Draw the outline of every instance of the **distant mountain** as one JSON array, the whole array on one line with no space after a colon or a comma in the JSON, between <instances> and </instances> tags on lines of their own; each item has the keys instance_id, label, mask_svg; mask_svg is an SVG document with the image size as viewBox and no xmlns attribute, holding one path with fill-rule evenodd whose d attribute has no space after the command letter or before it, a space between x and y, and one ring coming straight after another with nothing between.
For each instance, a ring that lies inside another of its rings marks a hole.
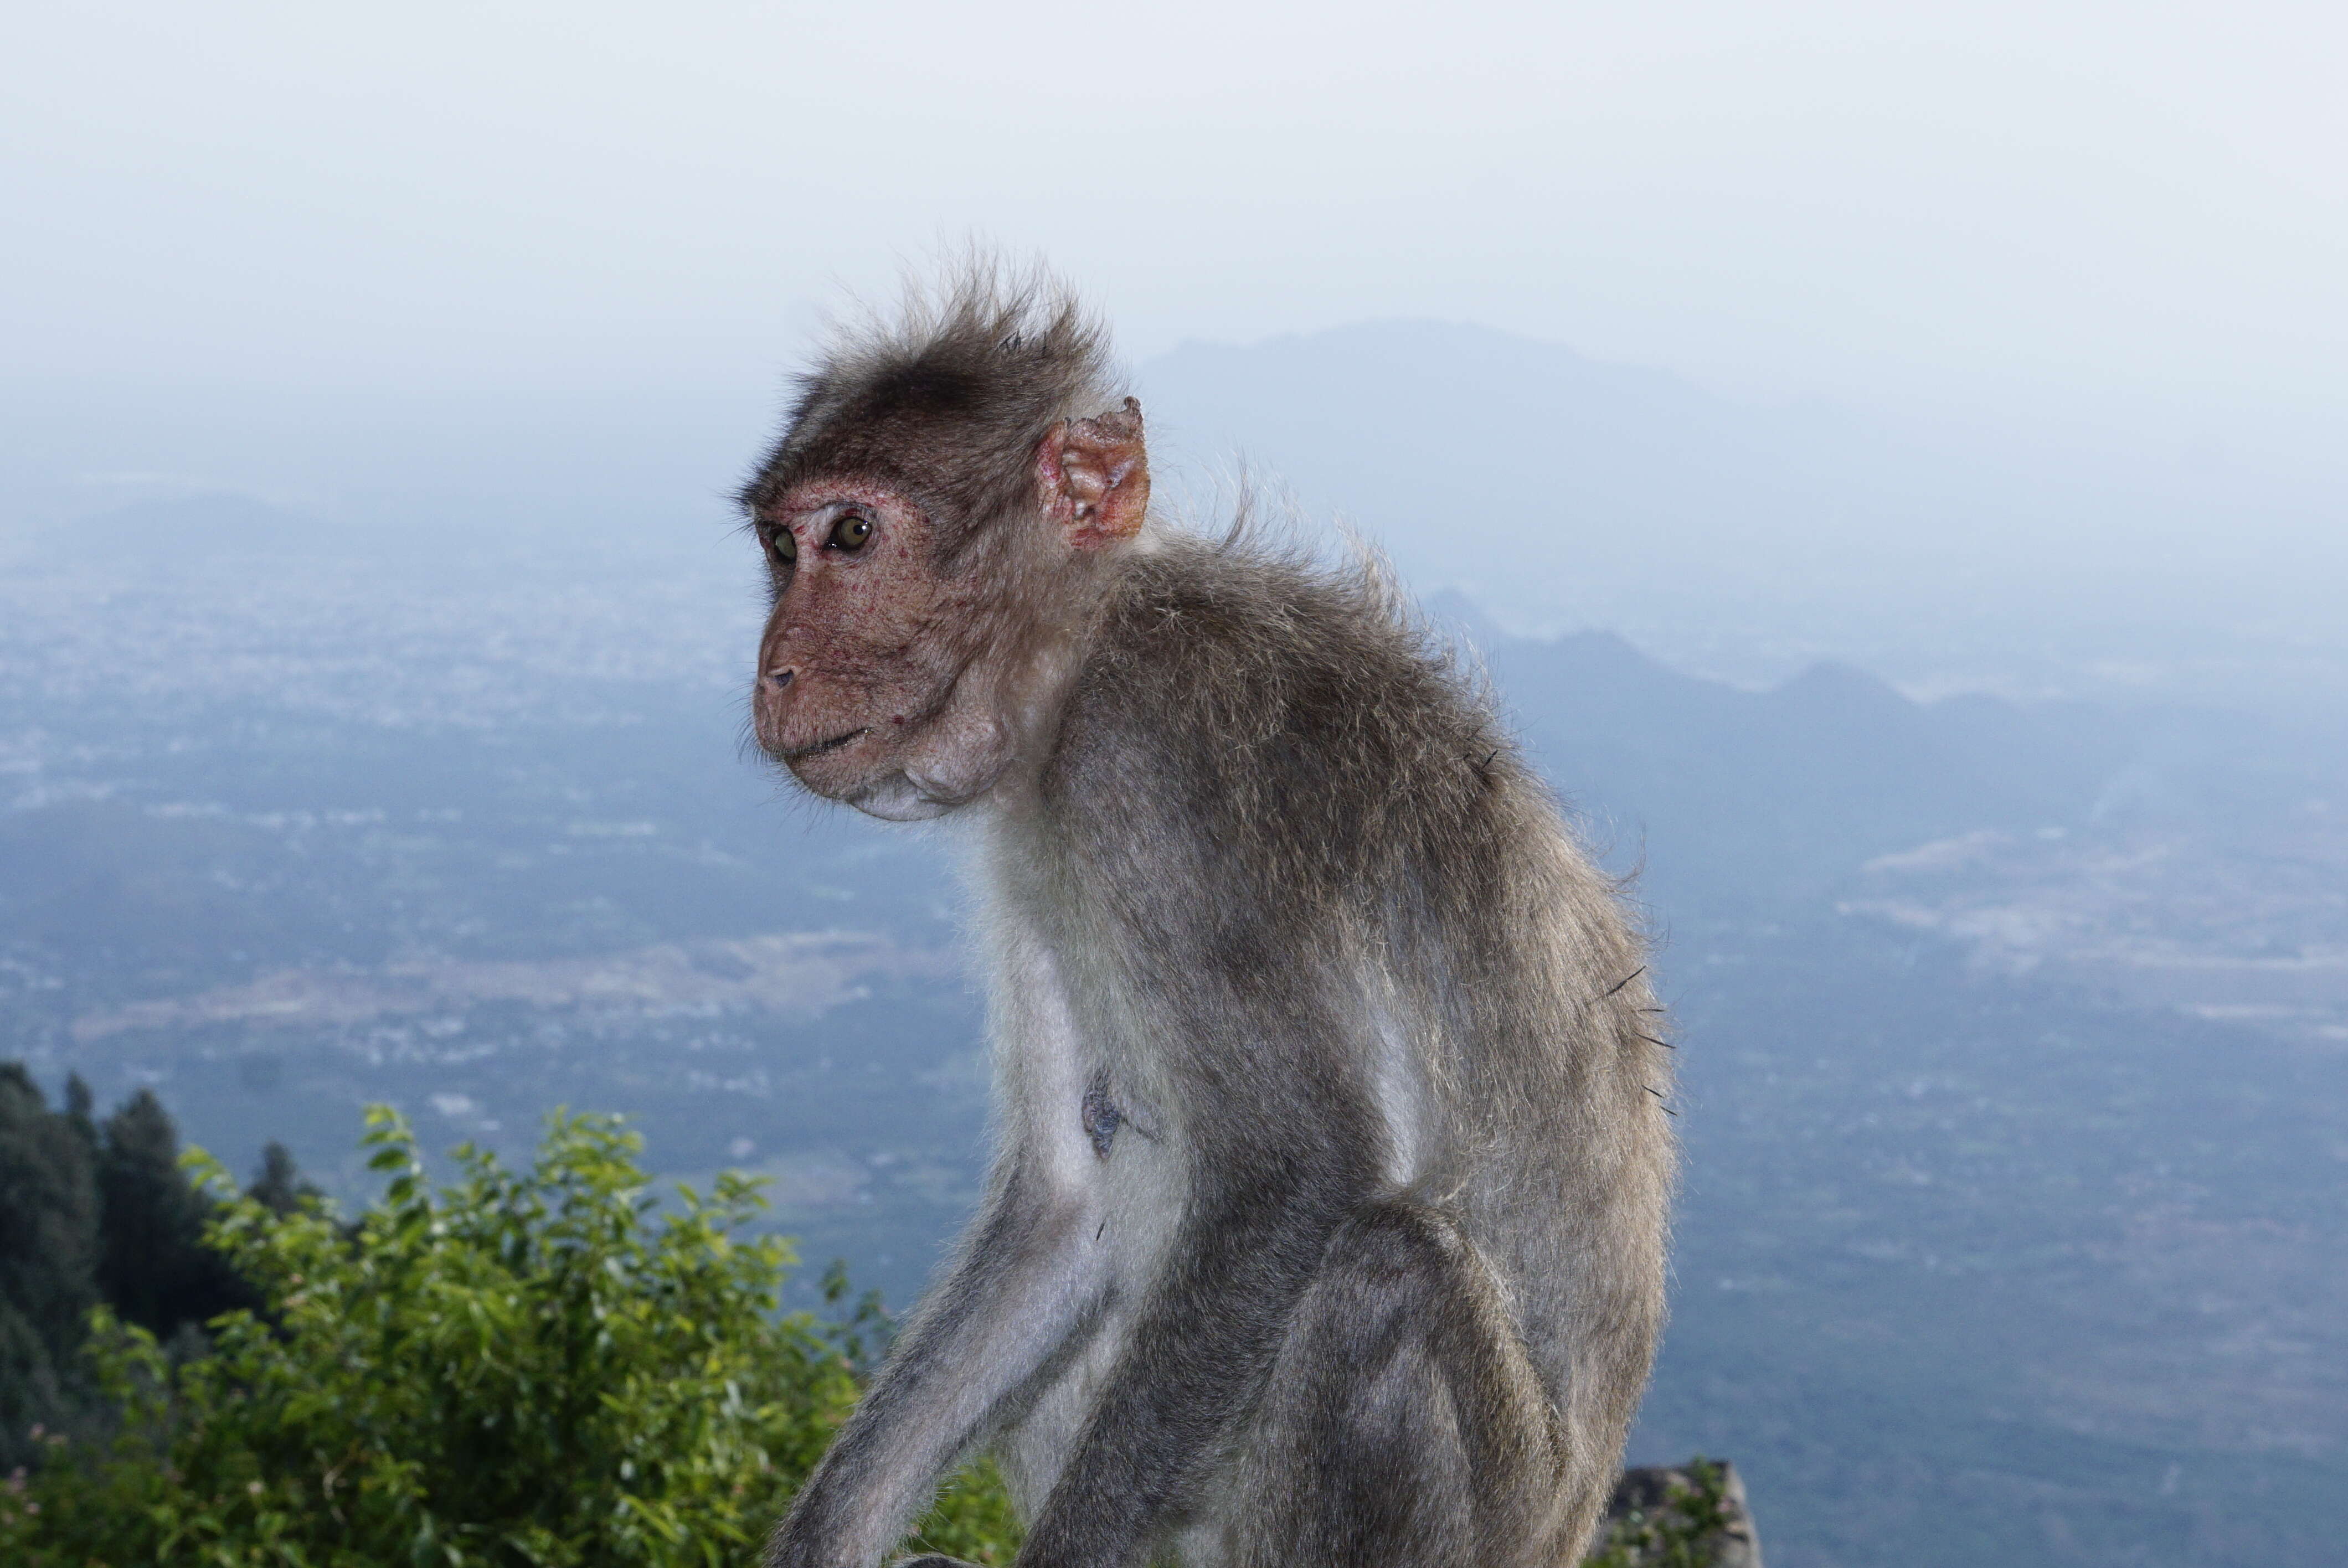
<instances>
[{"instance_id":1,"label":"distant mountain","mask_svg":"<svg viewBox=\"0 0 2348 1568\"><path fill-rule=\"evenodd\" d=\"M2081 823L2146 745L2141 723L2102 708L2021 706L1977 695L1920 705L1874 677L1847 666L1821 662L1772 691L1752 692L1670 671L1612 633L1590 632L1545 641L1488 636L1479 641L1493 675L1528 743L1618 868L1643 862L1647 897L1682 909L1735 909L1825 893L1873 856L1979 828L2019 829Z\"/></svg>"},{"instance_id":2,"label":"distant mountain","mask_svg":"<svg viewBox=\"0 0 2348 1568\"><path fill-rule=\"evenodd\" d=\"M1843 649L1873 665L1890 649L1909 666L1961 652L2006 671L2052 657L2075 670L2124 646L2135 656L2169 663L2200 634L2245 639L2281 671L2280 633L2336 650L2348 554L2333 490L2141 436L1968 429L1890 410L1738 401L1665 373L1594 361L1565 347L1462 323L1390 320L1238 345L1189 343L1140 365L1137 380L1169 475L1211 477L1242 460L1292 489L1310 517L1343 516L1382 543L1418 590L1461 588L1518 626L1669 628L1675 641L1722 633L1740 642Z\"/></svg>"},{"instance_id":3,"label":"distant mountain","mask_svg":"<svg viewBox=\"0 0 2348 1568\"><path fill-rule=\"evenodd\" d=\"M1239 456L1264 465L1316 508L1332 507L1376 534L1416 582L1467 585L1482 599L1520 612L1533 597L1554 601L1568 620L1616 621L1622 594L1797 604L1850 590L1917 554L1911 492L1945 493L1930 472L1883 465L1879 439L1840 427L1825 413L1786 414L1729 403L1667 374L1597 363L1566 349L1479 327L1427 322L1366 323L1246 346L1188 344L1142 366L1139 378L1158 439L1178 458L1209 469Z\"/></svg>"}]
</instances>

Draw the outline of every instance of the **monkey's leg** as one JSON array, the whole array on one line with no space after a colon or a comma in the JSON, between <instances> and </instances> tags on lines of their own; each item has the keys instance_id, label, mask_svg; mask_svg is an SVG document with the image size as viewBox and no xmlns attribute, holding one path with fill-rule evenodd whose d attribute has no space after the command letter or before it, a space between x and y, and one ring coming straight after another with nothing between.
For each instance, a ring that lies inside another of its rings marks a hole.
<instances>
[{"instance_id":1,"label":"monkey's leg","mask_svg":"<svg viewBox=\"0 0 2348 1568\"><path fill-rule=\"evenodd\" d=\"M1453 1223L1431 1209L1389 1201L1363 1209L1339 1230L1292 1321L1239 1464L1238 1488L1221 1524L1231 1561L1246 1568L1489 1568L1557 1563L1574 1507L1558 1424L1488 1265Z\"/></svg>"}]
</instances>

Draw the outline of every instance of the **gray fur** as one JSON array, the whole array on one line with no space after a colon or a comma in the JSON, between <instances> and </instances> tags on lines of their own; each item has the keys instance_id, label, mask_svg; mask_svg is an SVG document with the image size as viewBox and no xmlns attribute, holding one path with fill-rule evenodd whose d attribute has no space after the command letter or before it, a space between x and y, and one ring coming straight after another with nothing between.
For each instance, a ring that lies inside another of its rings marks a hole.
<instances>
[{"instance_id":1,"label":"gray fur","mask_svg":"<svg viewBox=\"0 0 2348 1568\"><path fill-rule=\"evenodd\" d=\"M1611 884L1592 868L1478 688L1369 569L1326 569L1236 536L1218 544L1153 526L1105 565L1056 576L1022 562L1022 579L1074 600L1039 620L1079 630L1056 708L1025 764L976 804L994 1000L1000 1146L983 1210L867 1397L770 1542L770 1565L867 1568L893 1546L953 1460L982 1443L996 1451L1031 1530L1020 1563L1105 1568L1159 1556L1234 1568L1571 1563L1605 1506L1662 1319L1672 1143L1656 1092L1670 1089L1667 1054L1648 1040L1645 952ZM1034 434L1108 384L1097 333L1060 338L1030 398L950 399L909 415L871 388L933 354L984 384L1031 350L998 326L1034 306L970 283L953 310L843 354L818 372L759 487L835 452L909 478L971 538L1023 528ZM839 421L873 406L886 415L862 433Z\"/></svg>"}]
</instances>

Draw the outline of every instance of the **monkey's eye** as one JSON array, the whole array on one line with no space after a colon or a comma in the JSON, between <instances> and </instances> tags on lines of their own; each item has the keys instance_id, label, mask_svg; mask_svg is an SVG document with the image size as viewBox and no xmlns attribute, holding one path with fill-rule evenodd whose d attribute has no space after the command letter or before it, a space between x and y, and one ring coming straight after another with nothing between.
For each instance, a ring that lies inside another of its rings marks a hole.
<instances>
[{"instance_id":1,"label":"monkey's eye","mask_svg":"<svg viewBox=\"0 0 2348 1568\"><path fill-rule=\"evenodd\" d=\"M777 562L783 565L791 565L796 561L797 548L796 538L788 528L779 524L770 524L763 526L761 530L767 548Z\"/></svg>"},{"instance_id":2,"label":"monkey's eye","mask_svg":"<svg viewBox=\"0 0 2348 1568\"><path fill-rule=\"evenodd\" d=\"M859 514L851 514L842 517L835 525L828 541L830 548L850 553L861 549L872 536L873 525L870 518Z\"/></svg>"}]
</instances>

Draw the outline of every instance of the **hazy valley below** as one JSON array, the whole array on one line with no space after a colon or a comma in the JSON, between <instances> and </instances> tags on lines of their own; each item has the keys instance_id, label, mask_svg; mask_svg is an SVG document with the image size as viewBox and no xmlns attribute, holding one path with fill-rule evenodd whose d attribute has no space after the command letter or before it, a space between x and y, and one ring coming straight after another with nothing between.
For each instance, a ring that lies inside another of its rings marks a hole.
<instances>
[{"instance_id":1,"label":"hazy valley below","mask_svg":"<svg viewBox=\"0 0 2348 1568\"><path fill-rule=\"evenodd\" d=\"M1636 1453L1727 1452L1749 1473L1781 1562L2316 1562L2321 1502L2348 1454L2348 912L2340 892L2348 769L2313 736L2223 713L1961 698L1921 706L1856 670L1828 666L1761 692L1682 676L1603 633L1532 642L1470 628L1532 748L1649 911L1680 1045L1688 1164L1674 1324ZM898 832L792 804L740 752L737 671L757 611L741 575L613 587L494 567L405 581L364 566L246 557L158 571L19 569L0 584L0 1029L46 1082L78 1071L106 1103L153 1083L194 1140L246 1169L273 1137L345 1197L359 1196L358 1106L389 1100L441 1145L469 1138L521 1156L554 1104L626 1111L662 1171L759 1170L814 1271L833 1256L903 1304L975 1195L985 1141L979 1002L963 976L951 835Z\"/></svg>"},{"instance_id":2,"label":"hazy valley below","mask_svg":"<svg viewBox=\"0 0 2348 1568\"><path fill-rule=\"evenodd\" d=\"M1914 463L1887 456L1864 486L1832 488L1834 443L1799 417L1765 428L1676 386L1449 329L1415 328L1251 351L1180 352L1143 370L1173 442L1198 455L1251 425L1282 473L1384 536L1437 622L1485 668L1532 753L1649 919L1683 1074L1674 1105L1687 1148L1673 1325L1632 1458L1728 1455L1747 1476L1771 1561L1786 1565L2329 1563L2333 1502L2348 1461L2348 853L2347 666L2311 620L2181 630L2152 666L2108 631L2024 604L1995 619L1839 615L1898 562L1892 545L1849 554L1842 587L1797 559L1762 569L1790 515L1838 494L1853 540ZM687 522L627 539L602 523L485 532L449 518L394 531L227 493L159 496L21 526L0 550L0 1056L25 1059L51 1091L77 1071L106 1105L152 1084L190 1138L248 1172L273 1138L345 1201L365 1196L358 1108L389 1101L438 1147L470 1140L522 1158L553 1106L625 1112L665 1174L741 1167L769 1177L775 1226L802 1239L801 1303L830 1258L903 1306L975 1197L985 1153L986 1069L950 830L896 831L796 801L743 752L742 694L761 606L748 548L723 530L710 460ZM1399 342L1430 378L1479 373L1520 403L1590 383L1567 518L1629 509L1642 471L1680 469L1611 545L1582 520L1538 548L1478 519L1538 481L1529 413L1488 425L1495 457L1459 496L1416 489L1397 451L1416 393L1320 408L1314 391L1387 376ZM1637 535L1759 495L1746 517L1643 557ZM1349 480L1337 461L1345 440L1375 457Z\"/></svg>"}]
</instances>

